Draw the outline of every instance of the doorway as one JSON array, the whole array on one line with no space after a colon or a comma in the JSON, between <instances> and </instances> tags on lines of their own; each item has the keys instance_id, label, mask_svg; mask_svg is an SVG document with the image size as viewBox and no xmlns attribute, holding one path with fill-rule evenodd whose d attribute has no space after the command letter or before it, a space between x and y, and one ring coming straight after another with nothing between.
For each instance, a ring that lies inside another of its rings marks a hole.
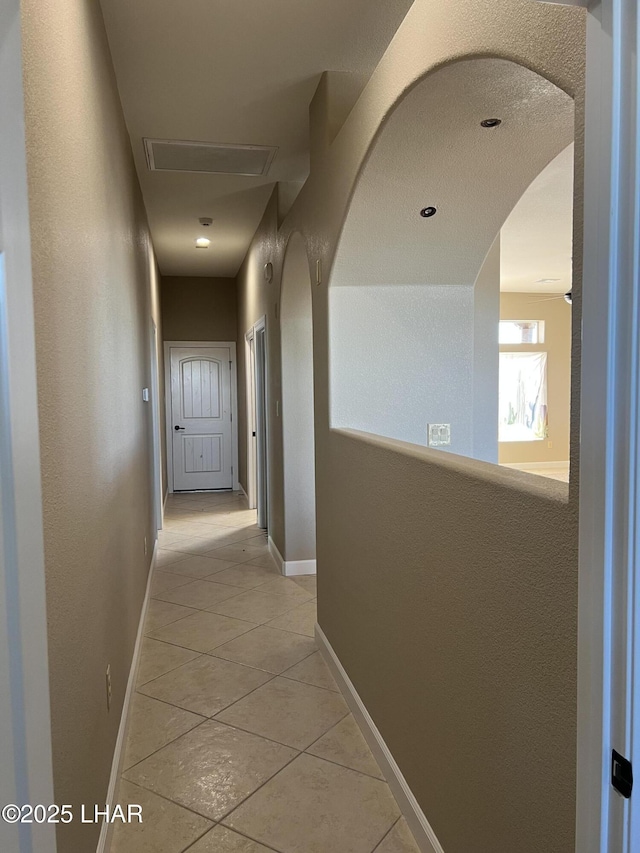
<instances>
[{"instance_id":1,"label":"doorway","mask_svg":"<svg viewBox=\"0 0 640 853\"><path fill-rule=\"evenodd\" d=\"M237 487L237 444L234 417L236 397L236 350L234 342L215 343L207 342L168 342L164 344L167 376L167 440L169 483L171 492L183 491L230 490Z\"/></svg>"},{"instance_id":2,"label":"doorway","mask_svg":"<svg viewBox=\"0 0 640 853\"><path fill-rule=\"evenodd\" d=\"M260 529L268 530L268 471L267 448L268 444L267 401L266 317L262 317L246 334L247 393L248 489L249 507L257 509L257 524Z\"/></svg>"}]
</instances>

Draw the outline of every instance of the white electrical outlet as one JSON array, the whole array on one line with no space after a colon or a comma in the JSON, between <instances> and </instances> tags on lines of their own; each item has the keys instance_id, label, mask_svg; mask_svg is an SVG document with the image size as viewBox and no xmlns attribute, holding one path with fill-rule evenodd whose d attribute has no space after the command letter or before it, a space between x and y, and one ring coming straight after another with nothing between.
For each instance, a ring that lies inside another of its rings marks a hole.
<instances>
[{"instance_id":1,"label":"white electrical outlet","mask_svg":"<svg viewBox=\"0 0 640 853\"><path fill-rule=\"evenodd\" d=\"M108 663L106 671L106 682L107 704L107 710L109 711L111 706L112 694L111 671L110 663L109 665Z\"/></svg>"},{"instance_id":2,"label":"white electrical outlet","mask_svg":"<svg viewBox=\"0 0 640 853\"><path fill-rule=\"evenodd\" d=\"M434 447L451 446L451 424L427 424L427 442L429 447Z\"/></svg>"}]
</instances>

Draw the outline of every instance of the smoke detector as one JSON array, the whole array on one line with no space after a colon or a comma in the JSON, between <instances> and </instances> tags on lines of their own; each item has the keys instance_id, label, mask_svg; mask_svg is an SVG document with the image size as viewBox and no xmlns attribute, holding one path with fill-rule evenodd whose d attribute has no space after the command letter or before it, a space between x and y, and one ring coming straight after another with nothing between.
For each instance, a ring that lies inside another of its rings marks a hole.
<instances>
[{"instance_id":1,"label":"smoke detector","mask_svg":"<svg viewBox=\"0 0 640 853\"><path fill-rule=\"evenodd\" d=\"M199 217L199 222L202 226L206 227L210 227L213 223L213 219L210 217L201 217L200 219Z\"/></svg>"}]
</instances>

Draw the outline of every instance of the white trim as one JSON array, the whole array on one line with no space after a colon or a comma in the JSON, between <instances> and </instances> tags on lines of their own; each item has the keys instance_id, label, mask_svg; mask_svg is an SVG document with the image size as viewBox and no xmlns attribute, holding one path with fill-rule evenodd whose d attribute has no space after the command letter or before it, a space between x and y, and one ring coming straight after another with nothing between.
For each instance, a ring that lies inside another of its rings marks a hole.
<instances>
[{"instance_id":1,"label":"white trim","mask_svg":"<svg viewBox=\"0 0 640 853\"><path fill-rule=\"evenodd\" d=\"M165 378L165 406L167 458L167 493L174 493L172 430L171 394L171 347L198 348L204 347L221 348L229 348L232 365L231 372L232 445L233 480L231 489L235 491L239 490L238 426L237 375L237 347L235 341L217 342L187 341L164 341Z\"/></svg>"},{"instance_id":2,"label":"white trim","mask_svg":"<svg viewBox=\"0 0 640 853\"><path fill-rule=\"evenodd\" d=\"M316 559L308 559L310 560L292 561L284 561L283 568L283 574L286 576L309 575L317 575L317 563Z\"/></svg>"},{"instance_id":3,"label":"white trim","mask_svg":"<svg viewBox=\"0 0 640 853\"><path fill-rule=\"evenodd\" d=\"M158 543L156 538L147 583L128 680L113 757L106 799L106 804L112 808L115 804L115 796L122 769L130 711L136 687L137 673L144 633L144 626L150 599L151 585L156 566ZM96 853L106 853L110 849L111 835L110 829L111 825L103 822L100 833Z\"/></svg>"},{"instance_id":4,"label":"white trim","mask_svg":"<svg viewBox=\"0 0 640 853\"><path fill-rule=\"evenodd\" d=\"M239 484L239 489L238 489L247 500L248 503L249 501L249 499L247 494L244 488L240 482Z\"/></svg>"},{"instance_id":5,"label":"white trim","mask_svg":"<svg viewBox=\"0 0 640 853\"><path fill-rule=\"evenodd\" d=\"M255 359L252 344L254 340L254 331L253 327L245 333L245 377L246 415L247 480L246 484L249 509L256 509L257 503L256 496L257 492L256 459L256 443L253 434L253 427L255 423L255 407L254 392L255 385L253 374Z\"/></svg>"},{"instance_id":6,"label":"white trim","mask_svg":"<svg viewBox=\"0 0 640 853\"><path fill-rule=\"evenodd\" d=\"M270 378L269 339L267 317L263 314L245 334L246 359L245 359L247 407L246 425L247 429L247 482L249 509L257 509L257 448L252 435L252 424L256 424L255 385L255 334L260 331L264 331L264 354L265 438L265 460L267 529L268 529L271 500L270 459Z\"/></svg>"},{"instance_id":7,"label":"white trim","mask_svg":"<svg viewBox=\"0 0 640 853\"><path fill-rule=\"evenodd\" d=\"M309 575L313 575L317 574L317 563L316 559L295 561L285 561L270 535L268 541L269 552L274 559L280 572L285 576Z\"/></svg>"},{"instance_id":8,"label":"white trim","mask_svg":"<svg viewBox=\"0 0 640 853\"><path fill-rule=\"evenodd\" d=\"M322 629L317 623L315 627L316 638L320 651L327 664L385 777L414 837L421 853L444 853L443 849L384 740Z\"/></svg>"},{"instance_id":9,"label":"white trim","mask_svg":"<svg viewBox=\"0 0 640 853\"><path fill-rule=\"evenodd\" d=\"M638 201L640 170L638 159L640 98L637 56L639 41L637 0L603 0L594 4L587 17L587 52L581 402L580 447L578 654L578 725L576 851L580 853L629 853L639 849L640 817L637 813L637 793L628 801L621 798L610 784L612 748L638 763L640 759L638 675L640 652L637 644L639 605L637 580L640 533L637 515L640 486L638 481L639 441L638 408L640 353L637 322L640 309Z\"/></svg>"}]
</instances>

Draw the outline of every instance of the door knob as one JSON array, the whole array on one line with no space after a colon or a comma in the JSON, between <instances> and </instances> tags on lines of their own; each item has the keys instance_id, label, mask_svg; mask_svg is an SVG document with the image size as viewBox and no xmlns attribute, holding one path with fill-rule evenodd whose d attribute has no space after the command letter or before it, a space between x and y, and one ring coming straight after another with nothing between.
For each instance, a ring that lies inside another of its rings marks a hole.
<instances>
[{"instance_id":1,"label":"door knob","mask_svg":"<svg viewBox=\"0 0 640 853\"><path fill-rule=\"evenodd\" d=\"M180 427L182 426L175 425L174 428L175 431L183 430L187 429L184 427Z\"/></svg>"}]
</instances>

